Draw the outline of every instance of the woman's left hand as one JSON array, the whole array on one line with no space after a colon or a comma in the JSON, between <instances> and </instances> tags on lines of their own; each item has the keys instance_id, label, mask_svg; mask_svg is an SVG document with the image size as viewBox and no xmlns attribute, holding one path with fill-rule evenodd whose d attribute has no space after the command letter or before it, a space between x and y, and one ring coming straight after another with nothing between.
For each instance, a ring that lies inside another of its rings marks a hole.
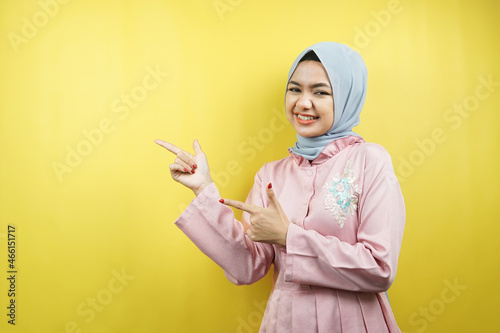
<instances>
[{"instance_id":1,"label":"woman's left hand","mask_svg":"<svg viewBox=\"0 0 500 333\"><path fill-rule=\"evenodd\" d=\"M245 232L252 241L286 246L286 240L288 228L290 223L280 204L273 191L270 183L266 189L269 203L268 207L261 207L247 204L239 201L227 199L221 199L221 203L231 206L249 213L250 215L249 227Z\"/></svg>"}]
</instances>

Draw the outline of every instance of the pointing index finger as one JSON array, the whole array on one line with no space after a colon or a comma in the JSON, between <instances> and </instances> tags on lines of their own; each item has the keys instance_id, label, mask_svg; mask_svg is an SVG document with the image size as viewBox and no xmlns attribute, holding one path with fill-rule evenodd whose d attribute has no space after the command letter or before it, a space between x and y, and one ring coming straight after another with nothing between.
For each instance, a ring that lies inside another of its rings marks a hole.
<instances>
[{"instance_id":1,"label":"pointing index finger","mask_svg":"<svg viewBox=\"0 0 500 333\"><path fill-rule=\"evenodd\" d=\"M249 213L252 214L256 212L262 208L260 207L244 203L236 200L226 199L221 199L221 203Z\"/></svg>"},{"instance_id":2,"label":"pointing index finger","mask_svg":"<svg viewBox=\"0 0 500 333\"><path fill-rule=\"evenodd\" d=\"M174 145L168 142L161 140L155 140L155 144L156 143L161 146L165 148L171 152L175 154L177 154L182 151L181 149Z\"/></svg>"},{"instance_id":3,"label":"pointing index finger","mask_svg":"<svg viewBox=\"0 0 500 333\"><path fill-rule=\"evenodd\" d=\"M177 155L182 152L186 154L188 156L192 158L192 155L189 153L179 148L173 144L162 140L155 140L155 143L165 148L174 154Z\"/></svg>"}]
</instances>

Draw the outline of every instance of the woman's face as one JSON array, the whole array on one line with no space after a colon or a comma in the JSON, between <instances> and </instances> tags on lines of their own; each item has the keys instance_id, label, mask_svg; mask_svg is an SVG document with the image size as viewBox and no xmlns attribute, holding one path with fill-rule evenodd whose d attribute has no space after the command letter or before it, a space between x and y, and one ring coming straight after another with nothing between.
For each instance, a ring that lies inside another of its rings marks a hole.
<instances>
[{"instance_id":1,"label":"woman's face","mask_svg":"<svg viewBox=\"0 0 500 333\"><path fill-rule=\"evenodd\" d=\"M285 105L287 117L296 132L303 137L312 137L319 136L325 133L332 127L334 120L334 108L333 91L326 70L320 62L309 60L300 62L288 83L285 101Z\"/></svg>"}]
</instances>

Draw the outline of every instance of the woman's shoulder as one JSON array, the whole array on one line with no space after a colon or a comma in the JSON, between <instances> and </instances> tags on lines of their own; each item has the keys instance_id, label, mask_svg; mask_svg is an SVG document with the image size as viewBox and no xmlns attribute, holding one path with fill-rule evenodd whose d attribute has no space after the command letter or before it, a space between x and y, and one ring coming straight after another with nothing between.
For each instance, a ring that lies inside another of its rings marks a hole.
<instances>
[{"instance_id":1,"label":"woman's shoulder","mask_svg":"<svg viewBox=\"0 0 500 333\"><path fill-rule=\"evenodd\" d=\"M285 170L290 170L290 165L293 161L291 156L287 156L280 159L268 162L265 162L255 175L254 180L256 183L260 183L263 181L267 181L267 179L272 179L275 175L284 173L288 172Z\"/></svg>"},{"instance_id":2,"label":"woman's shoulder","mask_svg":"<svg viewBox=\"0 0 500 333\"><path fill-rule=\"evenodd\" d=\"M376 143L370 142L363 142L359 144L358 144L356 148L355 153L363 156L367 159L387 159L391 160L390 154L388 152L382 145Z\"/></svg>"},{"instance_id":3,"label":"woman's shoulder","mask_svg":"<svg viewBox=\"0 0 500 333\"><path fill-rule=\"evenodd\" d=\"M264 163L265 164L261 167L263 168L271 170L276 169L280 169L293 163L293 157L290 155L277 160L272 161Z\"/></svg>"},{"instance_id":4,"label":"woman's shoulder","mask_svg":"<svg viewBox=\"0 0 500 333\"><path fill-rule=\"evenodd\" d=\"M352 151L351 158L353 165L357 165L364 169L387 169L385 168L393 169L392 160L390 155L386 148L379 144L371 142L362 142L357 145Z\"/></svg>"},{"instance_id":5,"label":"woman's shoulder","mask_svg":"<svg viewBox=\"0 0 500 333\"><path fill-rule=\"evenodd\" d=\"M259 170L257 174L264 174L262 173L270 174L282 172L283 172L291 167L290 166L294 163L293 158L294 157L290 156L290 155L274 161L265 162Z\"/></svg>"},{"instance_id":6,"label":"woman's shoulder","mask_svg":"<svg viewBox=\"0 0 500 333\"><path fill-rule=\"evenodd\" d=\"M379 175L387 175L396 181L394 167L391 156L390 155L386 148L379 144L373 143L368 143L364 142L357 147L356 158L353 159L358 163L352 163L358 165L359 170L362 170L365 176L372 175L372 176Z\"/></svg>"}]
</instances>

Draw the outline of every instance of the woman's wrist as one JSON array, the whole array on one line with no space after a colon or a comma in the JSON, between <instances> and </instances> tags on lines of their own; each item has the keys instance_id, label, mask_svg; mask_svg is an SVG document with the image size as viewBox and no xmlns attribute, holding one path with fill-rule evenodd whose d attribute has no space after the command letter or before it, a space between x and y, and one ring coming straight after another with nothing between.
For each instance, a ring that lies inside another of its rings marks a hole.
<instances>
[{"instance_id":1,"label":"woman's wrist","mask_svg":"<svg viewBox=\"0 0 500 333\"><path fill-rule=\"evenodd\" d=\"M202 193L204 189L213 183L213 181L208 181L210 182L207 182L199 186L198 188L194 189L193 190L194 194L197 196Z\"/></svg>"},{"instance_id":2,"label":"woman's wrist","mask_svg":"<svg viewBox=\"0 0 500 333\"><path fill-rule=\"evenodd\" d=\"M284 246L285 248L286 246L287 240L288 228L290 223L288 221L288 224L284 233L284 235L281 241L280 245Z\"/></svg>"}]
</instances>

